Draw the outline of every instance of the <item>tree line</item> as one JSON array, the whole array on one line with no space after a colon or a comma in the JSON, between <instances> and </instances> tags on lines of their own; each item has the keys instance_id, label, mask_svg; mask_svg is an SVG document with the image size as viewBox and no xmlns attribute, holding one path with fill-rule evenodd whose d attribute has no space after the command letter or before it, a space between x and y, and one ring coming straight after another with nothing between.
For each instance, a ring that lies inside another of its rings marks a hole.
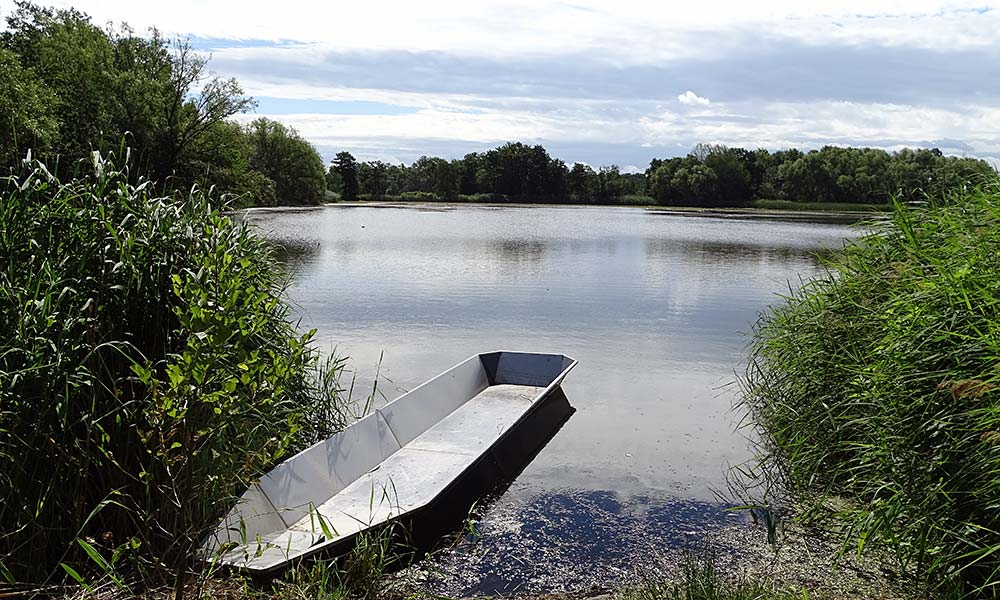
<instances>
[{"instance_id":1,"label":"tree line","mask_svg":"<svg viewBox=\"0 0 1000 600\"><path fill-rule=\"evenodd\" d=\"M937 149L905 149L890 153L881 149L828 146L807 152L795 149L771 152L765 149L750 150L719 145L698 144L687 156L664 159L654 158L644 173L622 173L616 164L595 169L579 161L571 166L547 153L543 146L511 142L482 153L471 153L455 160L423 156L409 166L375 161L358 162L349 152L339 152L326 173L328 189L346 200L516 201L599 204L644 203L679 206L724 207L749 205L755 200L783 200L804 202L886 204L893 198L916 200L926 193L938 196L963 184L974 183L996 172L986 161L974 158L947 156Z\"/></svg>"},{"instance_id":2,"label":"tree line","mask_svg":"<svg viewBox=\"0 0 1000 600\"><path fill-rule=\"evenodd\" d=\"M58 176L71 177L79 161L94 152L115 153L128 148L130 173L156 181L166 191L198 187L236 195L255 205L320 203L326 196L325 165L317 150L293 129L264 117L242 125L232 118L251 111L256 105L235 79L223 79L209 72L207 59L182 40L168 40L155 30L139 36L126 25L98 27L81 11L45 8L21 1L6 19L8 29L0 34L0 166L13 169L29 150L57 166Z\"/></svg>"},{"instance_id":3,"label":"tree line","mask_svg":"<svg viewBox=\"0 0 1000 600\"><path fill-rule=\"evenodd\" d=\"M584 163L575 163L571 168L561 159L551 157L543 146L511 142L487 151L468 153L462 159L448 160L443 158L422 156L410 165L370 161L359 162L348 152L337 153L327 172L328 189L346 200L375 200L388 199L433 201L438 200L549 202L577 202L611 204L620 203L629 198L641 198L645 191L645 176L641 173L622 173L617 165L603 166L596 170Z\"/></svg>"}]
</instances>

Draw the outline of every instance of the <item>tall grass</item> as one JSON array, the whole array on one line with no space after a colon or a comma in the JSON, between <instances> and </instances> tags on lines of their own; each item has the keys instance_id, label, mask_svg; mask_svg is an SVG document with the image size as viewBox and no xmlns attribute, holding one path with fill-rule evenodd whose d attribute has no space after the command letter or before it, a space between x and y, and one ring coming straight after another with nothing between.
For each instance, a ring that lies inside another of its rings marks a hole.
<instances>
[{"instance_id":1,"label":"tall grass","mask_svg":"<svg viewBox=\"0 0 1000 600\"><path fill-rule=\"evenodd\" d=\"M340 361L322 363L309 334L297 333L281 297L286 279L267 245L221 212L222 205L201 192L156 198L149 183L130 184L128 174L96 155L90 173L69 183L59 182L41 163L25 161L20 175L0 180L0 576L9 581L40 582L108 576L122 583L158 584L178 573L177 590L183 590L189 555L248 482L283 457L343 426L339 389Z\"/></svg>"},{"instance_id":2,"label":"tall grass","mask_svg":"<svg viewBox=\"0 0 1000 600\"><path fill-rule=\"evenodd\" d=\"M1000 578L1000 330L1000 184L993 183L916 206L898 206L890 219L830 263L828 275L803 286L764 316L755 328L751 359L743 381L744 403L758 429L764 468L756 475L806 502L806 515L829 517L845 526L847 544L860 552L874 543L890 549L902 567L938 591L959 589L962 593L996 596Z\"/></svg>"}]
</instances>

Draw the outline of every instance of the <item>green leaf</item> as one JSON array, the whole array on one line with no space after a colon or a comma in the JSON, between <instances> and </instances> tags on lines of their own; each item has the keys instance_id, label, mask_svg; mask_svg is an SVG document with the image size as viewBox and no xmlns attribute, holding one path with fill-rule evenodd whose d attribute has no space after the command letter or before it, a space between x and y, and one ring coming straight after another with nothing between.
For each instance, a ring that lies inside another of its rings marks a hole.
<instances>
[{"instance_id":1,"label":"green leaf","mask_svg":"<svg viewBox=\"0 0 1000 600\"><path fill-rule=\"evenodd\" d=\"M77 538L77 542L84 550L91 559L94 562L106 572L110 572L110 565L98 551L90 544L81 538Z\"/></svg>"},{"instance_id":2,"label":"green leaf","mask_svg":"<svg viewBox=\"0 0 1000 600\"><path fill-rule=\"evenodd\" d=\"M87 589L88 592L93 592L93 588L89 585L77 571L65 563L59 563L60 567L72 578Z\"/></svg>"}]
</instances>

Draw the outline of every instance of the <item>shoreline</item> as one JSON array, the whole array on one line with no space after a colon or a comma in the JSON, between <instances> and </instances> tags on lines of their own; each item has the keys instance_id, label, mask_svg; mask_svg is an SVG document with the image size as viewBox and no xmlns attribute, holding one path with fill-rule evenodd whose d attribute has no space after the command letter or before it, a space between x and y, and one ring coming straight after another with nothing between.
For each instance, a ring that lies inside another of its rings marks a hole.
<instances>
[{"instance_id":1,"label":"shoreline","mask_svg":"<svg viewBox=\"0 0 1000 600\"><path fill-rule=\"evenodd\" d=\"M485 208L489 209L520 208L530 209L537 208L575 209L586 208L607 208L641 210L654 214L660 214L673 216L729 218L740 219L771 219L811 221L820 220L843 222L857 222L866 220L883 218L887 213L875 210L869 211L828 211L756 208L752 207L683 207L648 204L639 205L617 204L523 203L436 202L374 201L345 201L327 203L313 207L259 207L243 210L278 212L289 209L310 210L326 207L355 208L376 208L413 209L435 211L448 211L463 208Z\"/></svg>"}]
</instances>

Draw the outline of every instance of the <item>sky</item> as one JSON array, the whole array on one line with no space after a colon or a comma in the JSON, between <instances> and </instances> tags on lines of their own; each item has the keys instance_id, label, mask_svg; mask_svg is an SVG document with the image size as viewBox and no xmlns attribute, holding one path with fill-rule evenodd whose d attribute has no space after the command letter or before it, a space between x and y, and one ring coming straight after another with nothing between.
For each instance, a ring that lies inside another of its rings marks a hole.
<instances>
[{"instance_id":1,"label":"sky","mask_svg":"<svg viewBox=\"0 0 1000 600\"><path fill-rule=\"evenodd\" d=\"M568 163L616 164L628 171L643 170L652 158L684 155L699 141L751 148L816 148L829 144L897 148L921 146L1000 162L1000 2L909 0L735 2L708 0L638 2L633 0L544 2L434 1L170 0L55 0L54 6L82 9L99 24L124 21L140 31L152 25L171 35L190 38L194 47L211 55L210 68L221 76L235 77L259 103L255 113L292 125L328 159L343 149L362 159L409 163L424 154L456 158L510 141L541 144ZM14 3L0 0L0 14L9 14Z\"/></svg>"}]
</instances>

